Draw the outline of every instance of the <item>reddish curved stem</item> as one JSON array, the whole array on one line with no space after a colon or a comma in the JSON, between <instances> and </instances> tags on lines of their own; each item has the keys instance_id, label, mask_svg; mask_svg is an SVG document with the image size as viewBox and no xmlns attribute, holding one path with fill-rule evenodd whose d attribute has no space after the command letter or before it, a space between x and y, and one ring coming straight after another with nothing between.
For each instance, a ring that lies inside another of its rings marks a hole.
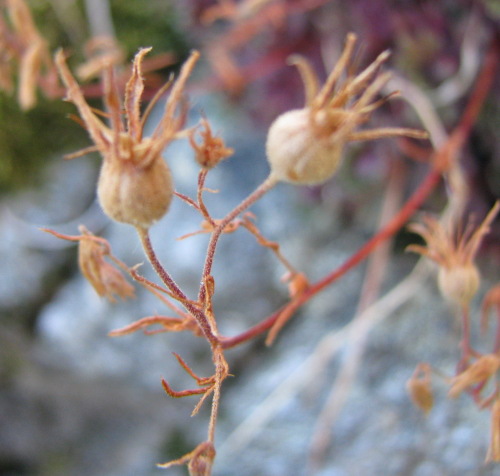
<instances>
[{"instance_id":1,"label":"reddish curved stem","mask_svg":"<svg viewBox=\"0 0 500 476\"><path fill-rule=\"evenodd\" d=\"M395 217L371 239L356 253L339 267L323 278L310 286L303 294L284 306L261 322L243 333L233 337L225 337L221 339L222 345L224 349L234 347L270 329L284 310L286 309L294 312L315 295L327 287L361 262L380 244L400 230L412 215L421 205L434 189L438 183L440 178L440 174L438 170L432 169L420 186L414 193Z\"/></svg>"}]
</instances>

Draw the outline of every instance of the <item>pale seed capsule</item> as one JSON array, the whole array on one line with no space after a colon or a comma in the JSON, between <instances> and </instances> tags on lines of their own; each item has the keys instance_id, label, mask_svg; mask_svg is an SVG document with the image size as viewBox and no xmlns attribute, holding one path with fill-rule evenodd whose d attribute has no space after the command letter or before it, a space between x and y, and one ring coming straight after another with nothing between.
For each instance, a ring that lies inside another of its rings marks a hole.
<instances>
[{"instance_id":1,"label":"pale seed capsule","mask_svg":"<svg viewBox=\"0 0 500 476\"><path fill-rule=\"evenodd\" d=\"M468 305L480 287L480 275L478 269L472 264L466 264L449 267L440 266L438 274L438 286L442 296L449 301L461 305Z\"/></svg>"},{"instance_id":2,"label":"pale seed capsule","mask_svg":"<svg viewBox=\"0 0 500 476\"><path fill-rule=\"evenodd\" d=\"M311 122L311 111L308 107L303 109L292 110L280 115L272 124L269 130L266 145L267 158L271 168L272 175L279 180L296 184L311 185L325 182L336 172L340 164L344 140L335 140L335 135L331 136L318 134L316 129Z\"/></svg>"},{"instance_id":3,"label":"pale seed capsule","mask_svg":"<svg viewBox=\"0 0 500 476\"><path fill-rule=\"evenodd\" d=\"M136 147L131 157L127 159L122 156L118 158L105 158L100 173L97 190L100 204L105 213L111 218L116 221L133 225L137 227L148 228L165 215L170 205L173 195L174 188L171 173L166 163L161 156L145 161L138 157L141 151ZM142 141L141 146L147 146L148 137Z\"/></svg>"}]
</instances>

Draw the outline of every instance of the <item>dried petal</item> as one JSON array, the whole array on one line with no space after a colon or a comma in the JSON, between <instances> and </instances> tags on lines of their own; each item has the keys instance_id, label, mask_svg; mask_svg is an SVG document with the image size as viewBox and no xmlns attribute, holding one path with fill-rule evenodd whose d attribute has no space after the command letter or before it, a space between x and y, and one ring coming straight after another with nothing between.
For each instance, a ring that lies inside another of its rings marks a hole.
<instances>
[{"instance_id":1,"label":"dried petal","mask_svg":"<svg viewBox=\"0 0 500 476\"><path fill-rule=\"evenodd\" d=\"M448 394L449 398L456 398L465 390L470 386L487 381L492 376L500 369L500 357L494 354L488 354L482 356L462 373L451 379L451 385Z\"/></svg>"}]
</instances>

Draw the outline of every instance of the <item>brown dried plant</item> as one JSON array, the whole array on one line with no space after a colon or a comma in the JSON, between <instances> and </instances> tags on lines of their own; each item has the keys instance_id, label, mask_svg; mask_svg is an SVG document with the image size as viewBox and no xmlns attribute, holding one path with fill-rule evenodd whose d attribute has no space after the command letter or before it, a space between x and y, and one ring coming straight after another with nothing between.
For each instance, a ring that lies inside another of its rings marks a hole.
<instances>
[{"instance_id":1,"label":"brown dried plant","mask_svg":"<svg viewBox=\"0 0 500 476\"><path fill-rule=\"evenodd\" d=\"M37 29L30 10L23 0L6 0L6 12L10 22L10 26L0 15L0 89L10 94L13 90L14 76L17 76L17 99L21 108L25 110L30 109L36 105L38 87L49 97L54 97L58 94L57 81L57 76L47 42Z\"/></svg>"},{"instance_id":2,"label":"brown dried plant","mask_svg":"<svg viewBox=\"0 0 500 476\"><path fill-rule=\"evenodd\" d=\"M199 125L188 130L185 125L188 106L185 91L200 54L194 50L183 64L176 79L172 78L158 92L141 115L141 106L144 90L143 61L150 48L142 48L136 53L123 96L113 65L123 60L115 43L105 43L103 50L84 65L83 76L102 75L104 111L97 111L89 106L84 91L69 69L63 51L56 52L55 63L65 87L67 99L75 105L94 145L69 156L75 158L96 150L103 158L96 191L102 208L111 220L132 225L140 238L143 249L161 284L150 281L140 274L137 266L128 266L113 255L109 243L81 226L79 235L66 235L50 230L45 230L60 238L78 243L80 269L99 295L109 299L134 297L134 289L126 279L126 275L157 297L171 314L145 316L109 334L116 337L141 330L147 334L188 331L204 339L210 348L214 374L200 377L180 355L174 354L178 364L195 382L193 389L175 390L165 378L160 382L167 395L173 398L199 396L193 415L207 402L212 402L206 439L184 456L157 466L187 465L190 475L210 476L215 454L215 432L222 386L230 371L225 355L226 350L269 331L266 343L270 345L297 309L361 262L378 246L398 232L439 183L444 161L436 158L422 183L391 220L357 252L338 268L313 284L284 256L278 243L265 237L258 227L256 218L246 210L280 181L299 185L324 183L335 174L342 162L346 147L352 142L394 137L427 138L425 131L399 127L362 129L378 108L397 93L378 98L391 76L380 71L390 54L384 51L360 73L354 73L353 60L356 36L349 33L340 58L322 86L308 61L295 55L290 61L297 67L304 84L306 100L303 108L286 112L279 116L269 128L266 149L271 172L261 185L221 218L212 216L204 200L206 178L210 171L233 153L222 138L213 133L208 119L202 118ZM285 269L290 299L280 308L243 333L230 337L220 334L214 305L215 281L212 271L220 237L239 229L247 230L260 245L270 250ZM202 233L209 237L197 296L191 297L177 284L160 261L149 235L149 228L165 216L174 197L180 198L199 213L202 221L201 229L180 238ZM462 267L475 276L460 291L460 304L466 305L477 287L473 261L481 241L500 207L497 203L476 231L467 230L458 241L431 219L413 228L427 240L427 248L414 245L411 249L436 260L443 268ZM451 397L467 391L477 397L487 383L493 380L500 365L497 346L490 354L481 355L473 350L464 329L463 357L456 376L449 380ZM176 192L170 170L162 154L171 141L187 138L199 167L197 196L191 197ZM426 413L432 408L433 397L430 385L430 366L421 366L408 385L414 400ZM144 136L144 127L151 108L169 90L162 117L150 137ZM481 403L492 407L493 423L498 421L498 387ZM219 2L220 11L212 10L212 16L240 17L232 9L235 5L229 2ZM494 429L488 459L498 459L498 430ZM275 2L257 1L242 4L259 10ZM22 0L12 0L9 4L21 9ZM492 307L487 300L485 313Z\"/></svg>"}]
</instances>

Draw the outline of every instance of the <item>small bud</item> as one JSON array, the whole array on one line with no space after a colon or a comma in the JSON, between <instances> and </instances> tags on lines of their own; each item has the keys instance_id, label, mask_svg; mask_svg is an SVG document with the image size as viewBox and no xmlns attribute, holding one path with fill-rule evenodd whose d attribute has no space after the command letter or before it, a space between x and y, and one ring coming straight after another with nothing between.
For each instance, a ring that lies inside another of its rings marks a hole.
<instances>
[{"instance_id":1,"label":"small bud","mask_svg":"<svg viewBox=\"0 0 500 476\"><path fill-rule=\"evenodd\" d=\"M347 35L345 47L339 59L321 88L311 65L301 56L293 56L290 60L298 69L305 87L306 104L304 108L288 111L281 115L274 121L269 129L266 146L267 157L271 168L271 175L274 179L301 185L310 185L323 183L334 175L340 164L344 148L349 142L371 140L387 137L412 137L421 139L427 137L426 132L404 128L382 128L357 131L357 127L369 121L370 114L394 94L390 94L378 101L373 101L390 79L390 74L378 74L379 69L389 56L389 51L382 52L366 69L354 75L352 60L356 36L352 33ZM341 79L345 72L345 80Z\"/></svg>"},{"instance_id":2,"label":"small bud","mask_svg":"<svg viewBox=\"0 0 500 476\"><path fill-rule=\"evenodd\" d=\"M310 286L309 280L305 274L300 272L290 272L283 276L281 280L288 283L289 298L294 298L299 296L303 294Z\"/></svg>"},{"instance_id":3,"label":"small bud","mask_svg":"<svg viewBox=\"0 0 500 476\"><path fill-rule=\"evenodd\" d=\"M166 463L156 465L160 468L169 468L175 465L188 464L189 476L210 476L212 473L212 467L216 452L213 444L209 441L204 441L197 446L194 450L180 458ZM164 387L166 382L163 381Z\"/></svg>"},{"instance_id":4,"label":"small bud","mask_svg":"<svg viewBox=\"0 0 500 476\"><path fill-rule=\"evenodd\" d=\"M122 156L117 160L105 160L102 165L97 188L99 201L105 213L114 220L143 228L148 228L165 215L170 205L173 195L173 183L170 171L166 163L161 156L154 158L148 162L143 162L139 156L141 151L138 146L130 151L131 155L127 160ZM143 139L142 146L148 139Z\"/></svg>"},{"instance_id":5,"label":"small bud","mask_svg":"<svg viewBox=\"0 0 500 476\"><path fill-rule=\"evenodd\" d=\"M480 275L478 270L474 264L470 263L464 265L459 265L451 267L440 267L438 274L438 286L441 294L447 301L461 305L468 305L478 290L480 283Z\"/></svg>"},{"instance_id":6,"label":"small bud","mask_svg":"<svg viewBox=\"0 0 500 476\"><path fill-rule=\"evenodd\" d=\"M207 169L211 169L224 159L230 156L234 153L234 150L226 147L223 140L219 137L213 135L209 122L205 119L201 119L201 124L204 129L200 133L202 141L201 144L197 144L195 140L196 129L192 131L189 137L190 144L196 153L195 158L200 166Z\"/></svg>"}]
</instances>

